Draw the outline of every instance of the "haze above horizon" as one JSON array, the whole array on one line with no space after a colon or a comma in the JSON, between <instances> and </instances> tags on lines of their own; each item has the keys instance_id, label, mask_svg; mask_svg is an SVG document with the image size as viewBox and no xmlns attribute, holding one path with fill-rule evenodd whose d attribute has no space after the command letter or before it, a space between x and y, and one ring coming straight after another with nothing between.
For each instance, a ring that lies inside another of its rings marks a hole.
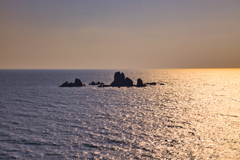
<instances>
[{"instance_id":1,"label":"haze above horizon","mask_svg":"<svg viewBox=\"0 0 240 160\"><path fill-rule=\"evenodd\" d=\"M176 68L240 68L240 0L214 0L210 1L206 0L199 1L181 0L177 1L137 0L128 1L124 0L119 1L115 0L92 0L86 1L80 0L66 1L62 0L54 1L40 0L42 1L32 0L2 0L0 3L0 69L121 69Z\"/></svg>"}]
</instances>

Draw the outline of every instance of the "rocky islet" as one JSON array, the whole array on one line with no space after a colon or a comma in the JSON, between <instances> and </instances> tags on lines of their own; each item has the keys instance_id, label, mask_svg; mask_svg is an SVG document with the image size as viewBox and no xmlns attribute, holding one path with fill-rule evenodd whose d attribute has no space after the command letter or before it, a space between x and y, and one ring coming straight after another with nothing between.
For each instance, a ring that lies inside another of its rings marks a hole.
<instances>
[{"instance_id":1,"label":"rocky islet","mask_svg":"<svg viewBox=\"0 0 240 160\"><path fill-rule=\"evenodd\" d=\"M133 87L131 86L140 87L144 87L148 85L154 85L158 84L156 82L146 83L144 84L141 78L138 78L137 81L137 85L134 85L132 80L126 76L126 79L124 73L122 73L118 71L114 75L114 80L110 85L106 85L102 82L96 82L96 84L93 80L90 84L89 82L89 85L98 85L98 87ZM65 82L61 85L58 87L81 87L86 85L82 83L80 79L76 78L74 83L70 82L70 83L67 81ZM160 85L165 85L162 83L160 83Z\"/></svg>"}]
</instances>

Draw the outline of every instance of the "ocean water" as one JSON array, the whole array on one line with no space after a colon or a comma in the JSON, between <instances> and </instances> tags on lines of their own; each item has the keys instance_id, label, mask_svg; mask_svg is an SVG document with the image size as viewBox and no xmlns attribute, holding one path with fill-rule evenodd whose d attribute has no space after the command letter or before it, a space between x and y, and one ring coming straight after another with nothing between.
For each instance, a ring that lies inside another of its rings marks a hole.
<instances>
[{"instance_id":1,"label":"ocean water","mask_svg":"<svg viewBox=\"0 0 240 160\"><path fill-rule=\"evenodd\" d=\"M142 78L143 82L153 82L164 83L165 85L148 86L144 88L130 87L115 87L99 88L95 86L68 88L57 87L66 81L73 82L75 78L80 78L83 83L87 84L92 81L99 81L109 85L113 80L114 73L118 70L0 70L0 159L240 159L240 69L164 69L160 70L120 70L136 84L137 78Z\"/></svg>"}]
</instances>

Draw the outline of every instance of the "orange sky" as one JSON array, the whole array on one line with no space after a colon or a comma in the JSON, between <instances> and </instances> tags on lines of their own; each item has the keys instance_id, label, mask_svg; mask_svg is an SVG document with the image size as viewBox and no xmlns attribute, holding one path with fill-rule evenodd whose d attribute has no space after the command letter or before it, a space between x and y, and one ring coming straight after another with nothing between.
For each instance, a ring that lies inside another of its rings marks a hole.
<instances>
[{"instance_id":1,"label":"orange sky","mask_svg":"<svg viewBox=\"0 0 240 160\"><path fill-rule=\"evenodd\" d=\"M30 0L1 0L0 5L0 69L124 69L147 68L240 68L240 0L208 0L196 1L186 0L172 1L142 0L124 0L120 1L106 0L96 0L84 1L78 0L68 1L62 0L54 1L40 0L42 1Z\"/></svg>"}]
</instances>

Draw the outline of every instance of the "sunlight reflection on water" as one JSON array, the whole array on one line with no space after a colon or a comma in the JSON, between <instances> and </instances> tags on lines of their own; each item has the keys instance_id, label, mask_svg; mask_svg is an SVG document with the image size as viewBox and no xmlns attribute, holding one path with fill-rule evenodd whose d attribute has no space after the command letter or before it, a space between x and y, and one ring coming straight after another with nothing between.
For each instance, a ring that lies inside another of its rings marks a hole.
<instances>
[{"instance_id":1,"label":"sunlight reflection on water","mask_svg":"<svg viewBox=\"0 0 240 160\"><path fill-rule=\"evenodd\" d=\"M60 83L57 79L64 81L59 75L65 75L59 71L49 74L48 80L43 81L36 86L30 82L25 85L20 81L13 85L1 85L0 122L0 157L7 159L15 158L26 159L50 159L54 158L61 159L87 158L126 159L141 159L145 158L154 159L176 158L187 159L240 159L240 129L240 90L240 69L184 69L169 70L141 70L137 71L129 70L124 71L125 75L136 81L140 77L146 82L157 82L166 84L139 88L134 87L130 88L99 88L95 86L89 86L78 88L57 88ZM84 77L84 84L100 77L96 71L89 72L80 70L70 73ZM115 71L102 71L107 78L102 77L101 81L108 83L112 81L111 76ZM12 84L11 80L16 80L16 73L10 76L6 74L1 80ZM36 80L42 76L35 76ZM24 80L21 76L19 79Z\"/></svg>"}]
</instances>

